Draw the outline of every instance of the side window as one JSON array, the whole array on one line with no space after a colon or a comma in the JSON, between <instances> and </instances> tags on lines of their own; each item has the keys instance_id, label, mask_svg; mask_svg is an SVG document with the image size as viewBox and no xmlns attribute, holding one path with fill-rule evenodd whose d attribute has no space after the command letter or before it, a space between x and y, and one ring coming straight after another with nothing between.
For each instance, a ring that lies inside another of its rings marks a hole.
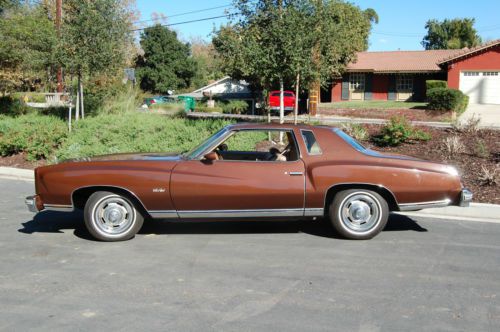
<instances>
[{"instance_id":1,"label":"side window","mask_svg":"<svg viewBox=\"0 0 500 332\"><path fill-rule=\"evenodd\" d=\"M315 137L313 132L308 130L302 130L301 132L306 146L308 154L313 155L318 155L322 154L322 151Z\"/></svg>"}]
</instances>

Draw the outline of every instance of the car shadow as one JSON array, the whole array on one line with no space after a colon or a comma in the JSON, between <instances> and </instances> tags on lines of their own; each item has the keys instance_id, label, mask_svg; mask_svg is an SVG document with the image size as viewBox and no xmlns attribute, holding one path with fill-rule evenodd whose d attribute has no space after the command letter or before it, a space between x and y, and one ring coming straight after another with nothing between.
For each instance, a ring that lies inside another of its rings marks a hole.
<instances>
[{"instance_id":1,"label":"car shadow","mask_svg":"<svg viewBox=\"0 0 500 332\"><path fill-rule=\"evenodd\" d=\"M308 220L286 221L253 221L249 220L231 221L186 221L146 220L139 234L209 234L248 234L297 233L303 233L321 237L344 239L336 233L327 220L321 219L314 221ZM94 240L85 227L83 220L83 213L79 211L69 213L65 212L43 211L35 216L32 220L24 222L18 231L25 234L42 233L63 233L63 230L74 230L74 235L80 238L88 240ZM426 232L427 230L409 217L397 214L391 214L383 232L400 231L407 231Z\"/></svg>"}]
</instances>

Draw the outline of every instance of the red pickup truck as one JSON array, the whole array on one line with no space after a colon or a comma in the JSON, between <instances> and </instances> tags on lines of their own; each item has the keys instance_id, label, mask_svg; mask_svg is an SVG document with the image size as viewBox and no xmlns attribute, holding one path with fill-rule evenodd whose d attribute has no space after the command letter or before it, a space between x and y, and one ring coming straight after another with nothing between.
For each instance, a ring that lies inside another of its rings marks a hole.
<instances>
[{"instance_id":1,"label":"red pickup truck","mask_svg":"<svg viewBox=\"0 0 500 332\"><path fill-rule=\"evenodd\" d=\"M290 91L284 91L284 111L286 112L290 112L294 110L296 99L294 92ZM271 91L269 95L269 106L271 110L272 111L279 111L280 107L280 91Z\"/></svg>"}]
</instances>

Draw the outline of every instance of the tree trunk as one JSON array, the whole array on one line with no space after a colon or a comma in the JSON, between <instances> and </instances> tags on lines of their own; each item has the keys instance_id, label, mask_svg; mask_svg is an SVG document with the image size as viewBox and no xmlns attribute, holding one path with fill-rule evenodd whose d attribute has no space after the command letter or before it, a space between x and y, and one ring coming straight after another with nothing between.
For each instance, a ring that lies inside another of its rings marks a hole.
<instances>
[{"instance_id":1,"label":"tree trunk","mask_svg":"<svg viewBox=\"0 0 500 332\"><path fill-rule=\"evenodd\" d=\"M300 73L297 73L295 91L295 96L294 115L294 124L296 125L298 121L298 113L299 95L300 76Z\"/></svg>"},{"instance_id":2,"label":"tree trunk","mask_svg":"<svg viewBox=\"0 0 500 332\"><path fill-rule=\"evenodd\" d=\"M283 80L284 79L280 78L280 110L279 108L280 114L280 124L284 123L284 85Z\"/></svg>"},{"instance_id":3,"label":"tree trunk","mask_svg":"<svg viewBox=\"0 0 500 332\"><path fill-rule=\"evenodd\" d=\"M72 129L72 112L71 97L70 100L68 115L68 129L70 133Z\"/></svg>"},{"instance_id":4,"label":"tree trunk","mask_svg":"<svg viewBox=\"0 0 500 332\"><path fill-rule=\"evenodd\" d=\"M77 89L76 98L75 115L75 122L79 120L80 112L80 101L79 82L80 78L78 77Z\"/></svg>"}]
</instances>

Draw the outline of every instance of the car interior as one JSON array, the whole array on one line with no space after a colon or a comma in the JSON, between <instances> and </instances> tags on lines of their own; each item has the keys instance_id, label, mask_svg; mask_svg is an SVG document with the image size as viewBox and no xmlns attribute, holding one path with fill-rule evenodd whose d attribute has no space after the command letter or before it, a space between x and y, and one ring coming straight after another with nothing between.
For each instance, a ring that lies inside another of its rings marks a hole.
<instances>
[{"instance_id":1,"label":"car interior","mask_svg":"<svg viewBox=\"0 0 500 332\"><path fill-rule=\"evenodd\" d=\"M275 161L282 162L298 160L299 156L294 136L291 131L270 130L240 130L235 132L231 136L218 146L214 151L217 155L217 160L221 160L232 161L236 160L243 161Z\"/></svg>"}]
</instances>

